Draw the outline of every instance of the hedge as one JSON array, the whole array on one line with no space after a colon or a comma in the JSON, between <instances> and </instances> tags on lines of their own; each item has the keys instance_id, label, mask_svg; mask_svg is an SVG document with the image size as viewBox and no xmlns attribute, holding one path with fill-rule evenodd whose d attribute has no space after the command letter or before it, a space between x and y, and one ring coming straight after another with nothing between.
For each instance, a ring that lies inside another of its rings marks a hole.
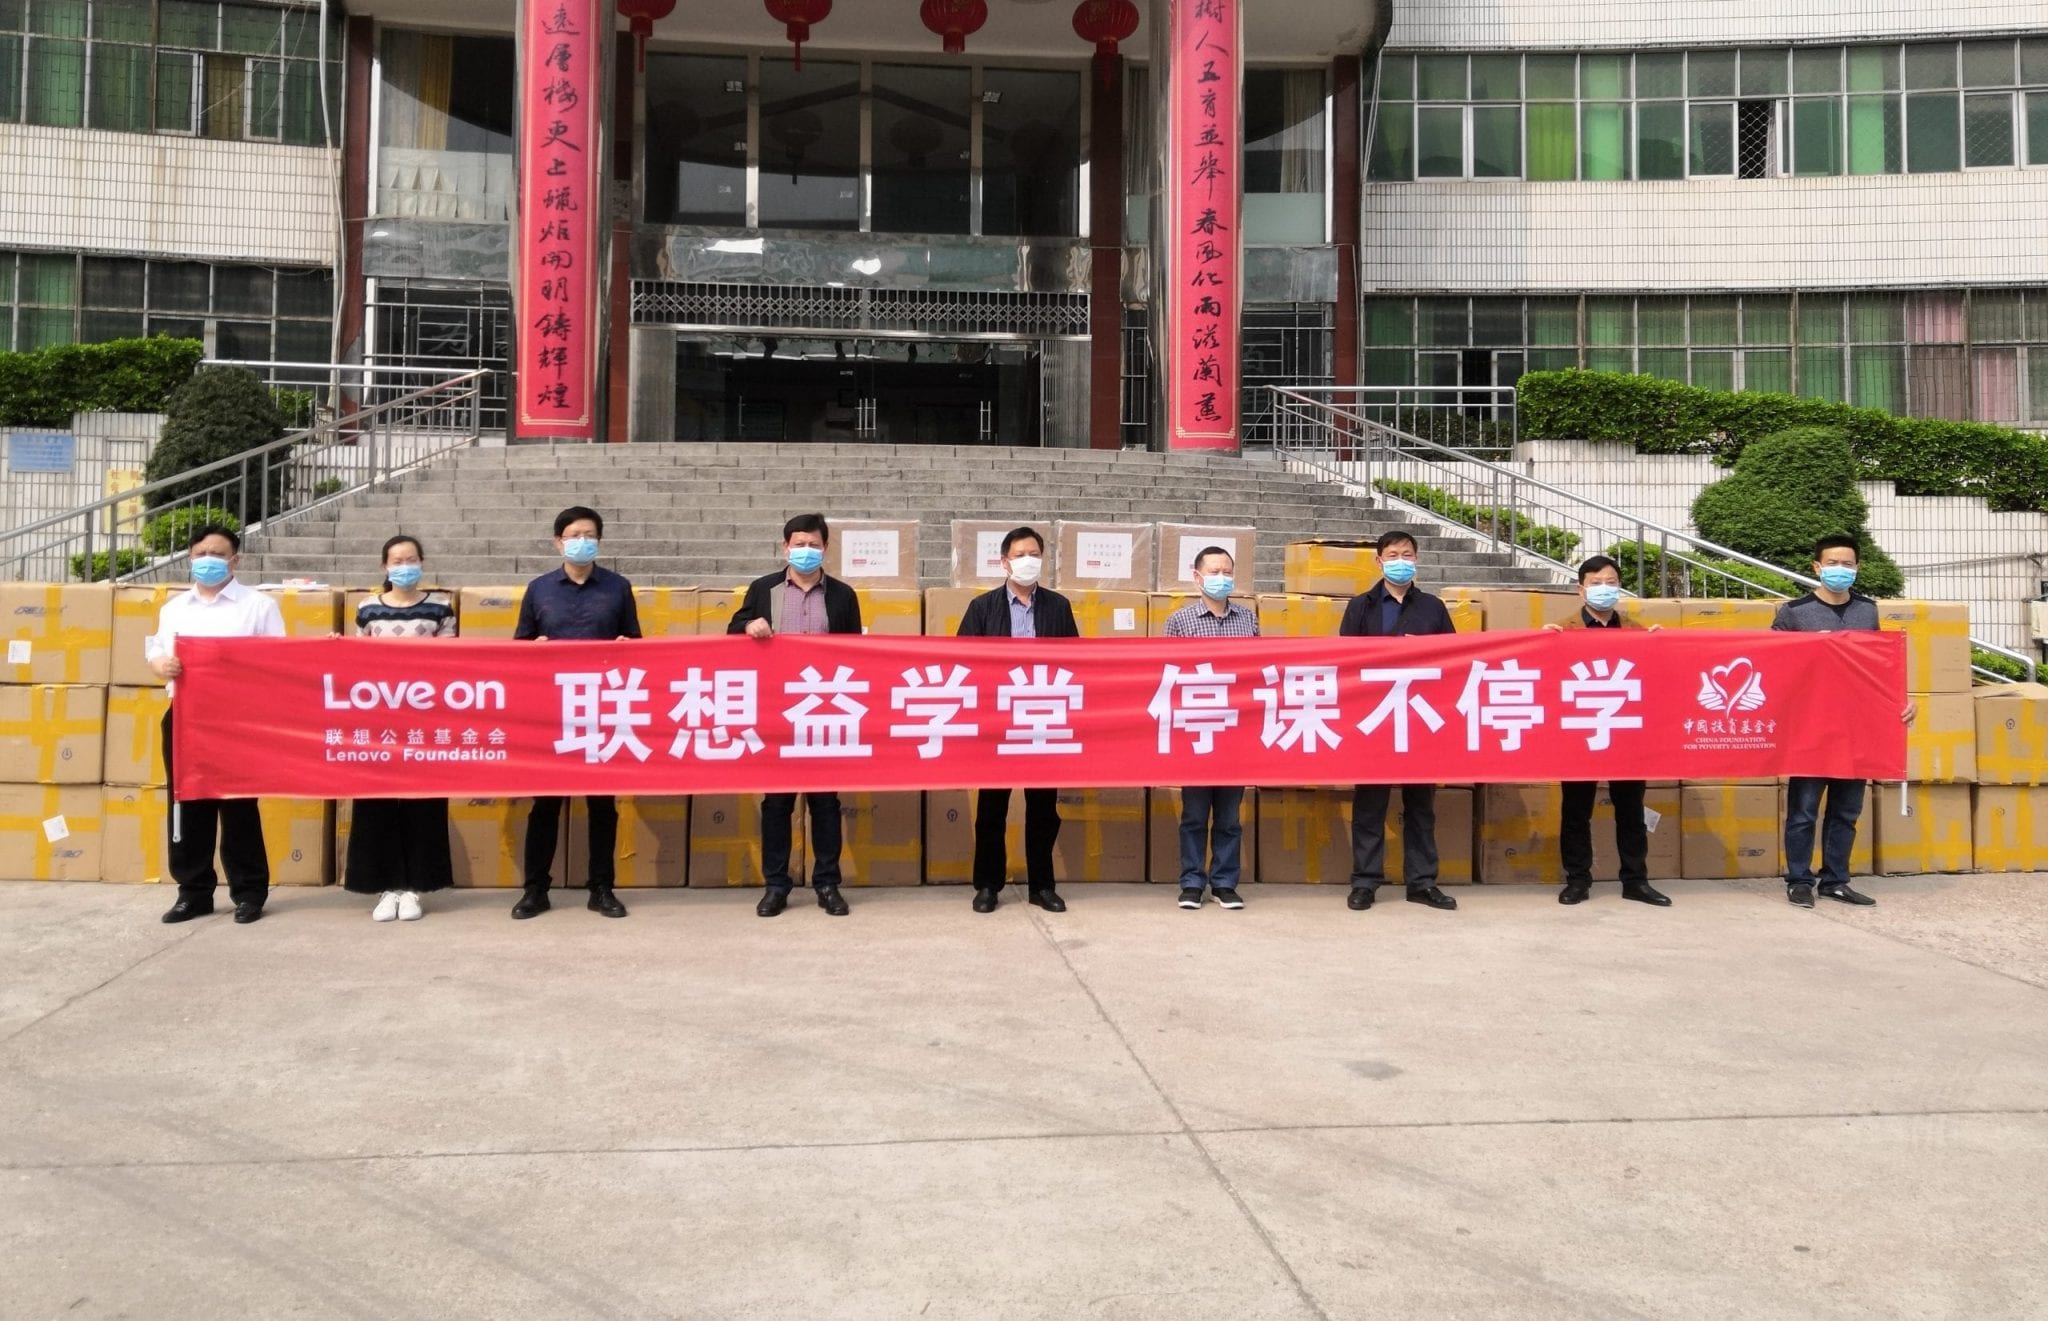
<instances>
[{"instance_id":1,"label":"hedge","mask_svg":"<svg viewBox=\"0 0 2048 1321\"><path fill-rule=\"evenodd\" d=\"M1485 534L1497 536L1559 562L1567 562L1582 539L1566 529L1538 523L1514 510L1475 506L1459 499L1444 489L1418 482L1377 479L1373 485L1381 491Z\"/></svg>"},{"instance_id":2,"label":"hedge","mask_svg":"<svg viewBox=\"0 0 2048 1321\"><path fill-rule=\"evenodd\" d=\"M1791 578L1738 561L1689 551L1665 552L1659 545L1625 540L1606 546L1604 553L1618 562L1624 587L1634 592L1637 586L1636 575L1640 554L1643 577L1642 594L1653 597L1752 598L1759 596L1797 597L1807 590ZM1755 592L1742 590L1738 584L1759 589Z\"/></svg>"},{"instance_id":3,"label":"hedge","mask_svg":"<svg viewBox=\"0 0 2048 1321\"><path fill-rule=\"evenodd\" d=\"M102 343L63 345L25 352L0 352L0 426L66 427L74 414L82 412L163 412L170 395L192 376L204 353L199 341L161 337L117 340Z\"/></svg>"},{"instance_id":4,"label":"hedge","mask_svg":"<svg viewBox=\"0 0 2048 1321\"><path fill-rule=\"evenodd\" d=\"M1648 376L1573 370L1528 373L1516 384L1519 427L1522 438L1609 441L1632 444L1640 453L1706 453L1729 465L1752 440L1795 427L1824 426L1841 431L1865 479L1894 481L1903 495L1977 495L1998 511L2048 511L2048 438L1989 424L1900 417L1882 411L1781 394L1704 390Z\"/></svg>"}]
</instances>

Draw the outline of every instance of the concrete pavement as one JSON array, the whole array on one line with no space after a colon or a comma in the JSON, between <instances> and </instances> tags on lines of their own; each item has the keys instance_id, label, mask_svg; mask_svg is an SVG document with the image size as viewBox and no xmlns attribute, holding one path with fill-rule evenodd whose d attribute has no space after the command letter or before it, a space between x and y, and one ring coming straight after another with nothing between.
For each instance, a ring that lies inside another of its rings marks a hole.
<instances>
[{"instance_id":1,"label":"concrete pavement","mask_svg":"<svg viewBox=\"0 0 2048 1321\"><path fill-rule=\"evenodd\" d=\"M1675 882L1668 912L1620 902L1612 885L1575 910L1519 886L1465 889L1454 915L1393 901L1354 915L1334 888L1250 887L1246 912L1176 910L1169 887L1072 887L1067 915L1011 903L975 916L962 889L852 892L854 916L833 921L805 902L762 922L747 891L629 893L633 917L614 923L567 904L531 923L509 921L509 893L434 895L425 922L373 925L366 901L337 891L279 891L264 923L157 925L164 888L11 884L0 894L0 1317L691 1318L2040 1317L2048 1291L2048 876L1873 878L1878 909L1793 910L1771 884Z\"/></svg>"}]
</instances>

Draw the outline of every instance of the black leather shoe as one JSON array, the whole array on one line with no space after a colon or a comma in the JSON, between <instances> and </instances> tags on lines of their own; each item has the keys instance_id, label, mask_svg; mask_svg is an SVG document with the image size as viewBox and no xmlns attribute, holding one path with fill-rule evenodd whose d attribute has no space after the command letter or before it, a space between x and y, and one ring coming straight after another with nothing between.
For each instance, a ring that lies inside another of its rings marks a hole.
<instances>
[{"instance_id":1,"label":"black leather shoe","mask_svg":"<svg viewBox=\"0 0 2048 1321\"><path fill-rule=\"evenodd\" d=\"M1646 883L1623 884L1622 895L1624 899L1661 907L1670 907L1672 902L1670 898Z\"/></svg>"},{"instance_id":2,"label":"black leather shoe","mask_svg":"<svg viewBox=\"0 0 2048 1321\"><path fill-rule=\"evenodd\" d=\"M768 888L764 893L756 908L757 915L764 918L770 918L778 915L785 910L788 898L788 892L777 888Z\"/></svg>"},{"instance_id":3,"label":"black leather shoe","mask_svg":"<svg viewBox=\"0 0 2048 1321\"><path fill-rule=\"evenodd\" d=\"M1409 891L1406 896L1409 902L1423 904L1438 910L1454 910L1457 906L1456 899L1442 892L1439 888L1433 886L1426 889Z\"/></svg>"},{"instance_id":4,"label":"black leather shoe","mask_svg":"<svg viewBox=\"0 0 2048 1321\"><path fill-rule=\"evenodd\" d=\"M1367 910L1373 906L1375 899L1375 889L1367 887L1352 887L1347 902L1348 909L1355 911Z\"/></svg>"},{"instance_id":5,"label":"black leather shoe","mask_svg":"<svg viewBox=\"0 0 2048 1321\"><path fill-rule=\"evenodd\" d=\"M176 924L213 914L214 910L212 900L199 900L180 898L162 915L161 920L164 924Z\"/></svg>"},{"instance_id":6,"label":"black leather shoe","mask_svg":"<svg viewBox=\"0 0 2048 1321\"><path fill-rule=\"evenodd\" d=\"M994 912L998 904L999 892L993 889L977 888L972 904L973 910L977 913L989 913Z\"/></svg>"},{"instance_id":7,"label":"black leather shoe","mask_svg":"<svg viewBox=\"0 0 2048 1321\"><path fill-rule=\"evenodd\" d=\"M249 924L260 920L264 914L263 904L259 902L243 902L235 905L233 916L234 922L238 924Z\"/></svg>"},{"instance_id":8,"label":"black leather shoe","mask_svg":"<svg viewBox=\"0 0 2048 1321\"><path fill-rule=\"evenodd\" d=\"M528 919L550 910L551 904L547 890L543 889L528 888L511 911L511 917L521 920Z\"/></svg>"},{"instance_id":9,"label":"black leather shoe","mask_svg":"<svg viewBox=\"0 0 2048 1321\"><path fill-rule=\"evenodd\" d=\"M1064 901L1056 892L1048 890L1032 892L1029 897L1029 902L1049 912L1062 913L1068 909Z\"/></svg>"},{"instance_id":10,"label":"black leather shoe","mask_svg":"<svg viewBox=\"0 0 2048 1321\"><path fill-rule=\"evenodd\" d=\"M1809 883L1794 883L1788 885L1787 893L1788 901L1793 905L1811 910L1814 906L1814 886Z\"/></svg>"},{"instance_id":11,"label":"black leather shoe","mask_svg":"<svg viewBox=\"0 0 2048 1321\"><path fill-rule=\"evenodd\" d=\"M1590 896L1589 886L1582 884L1566 883L1560 891L1559 896L1559 903L1565 905L1576 905L1587 901Z\"/></svg>"},{"instance_id":12,"label":"black leather shoe","mask_svg":"<svg viewBox=\"0 0 2048 1321\"><path fill-rule=\"evenodd\" d=\"M1874 906L1877 901L1873 898L1854 890L1847 883L1842 884L1824 885L1817 888L1820 895L1836 901L1858 906Z\"/></svg>"},{"instance_id":13,"label":"black leather shoe","mask_svg":"<svg viewBox=\"0 0 2048 1321\"><path fill-rule=\"evenodd\" d=\"M590 887L587 908L608 918L624 918L627 914L627 909L615 896L610 887Z\"/></svg>"},{"instance_id":14,"label":"black leather shoe","mask_svg":"<svg viewBox=\"0 0 2048 1321\"><path fill-rule=\"evenodd\" d=\"M850 907L836 886L819 887L816 891L816 903L831 916L845 916L850 914Z\"/></svg>"}]
</instances>

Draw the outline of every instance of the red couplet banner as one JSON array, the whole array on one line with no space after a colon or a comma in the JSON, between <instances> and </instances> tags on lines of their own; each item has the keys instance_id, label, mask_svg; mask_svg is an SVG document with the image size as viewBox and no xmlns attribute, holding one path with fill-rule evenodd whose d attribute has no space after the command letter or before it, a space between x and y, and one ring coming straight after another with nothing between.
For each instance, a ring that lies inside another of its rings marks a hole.
<instances>
[{"instance_id":1,"label":"red couplet banner","mask_svg":"<svg viewBox=\"0 0 2048 1321\"><path fill-rule=\"evenodd\" d=\"M1238 380L1242 286L1241 185L1241 0L1176 0L1171 14L1170 178L1167 182L1172 302L1166 313L1172 342L1171 375L1166 382L1170 449L1236 449L1239 442Z\"/></svg>"},{"instance_id":2,"label":"red couplet banner","mask_svg":"<svg viewBox=\"0 0 2048 1321\"><path fill-rule=\"evenodd\" d=\"M613 642L182 639L174 755L178 796L343 798L932 789L989 786L1089 787L1740 778L1786 774L1897 780L1905 771L1905 649L1900 633L1615 632L1467 634L1408 639L1015 640L891 637L687 638Z\"/></svg>"}]
</instances>

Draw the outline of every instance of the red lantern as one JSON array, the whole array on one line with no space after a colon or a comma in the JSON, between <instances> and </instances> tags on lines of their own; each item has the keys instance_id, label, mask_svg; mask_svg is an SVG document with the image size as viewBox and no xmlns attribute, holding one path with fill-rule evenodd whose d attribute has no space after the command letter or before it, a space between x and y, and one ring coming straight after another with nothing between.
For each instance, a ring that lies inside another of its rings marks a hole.
<instances>
[{"instance_id":1,"label":"red lantern","mask_svg":"<svg viewBox=\"0 0 2048 1321\"><path fill-rule=\"evenodd\" d=\"M1110 85L1114 63L1119 56L1119 43L1134 36L1140 24L1140 14L1132 0L1083 0L1074 10L1073 27L1077 35L1096 45L1096 61L1102 85L1106 88Z\"/></svg>"},{"instance_id":2,"label":"red lantern","mask_svg":"<svg viewBox=\"0 0 2048 1321\"><path fill-rule=\"evenodd\" d=\"M630 30L636 41L639 69L645 71L646 40L652 35L654 22L669 16L675 9L675 0L617 0L618 12L629 20Z\"/></svg>"},{"instance_id":3,"label":"red lantern","mask_svg":"<svg viewBox=\"0 0 2048 1321\"><path fill-rule=\"evenodd\" d=\"M921 17L925 27L943 37L943 51L953 54L965 53L967 36L979 30L987 20L988 12L985 0L922 0Z\"/></svg>"},{"instance_id":4,"label":"red lantern","mask_svg":"<svg viewBox=\"0 0 2048 1321\"><path fill-rule=\"evenodd\" d=\"M765 0L765 6L770 17L785 24L787 37L795 47L794 66L797 71L801 71L802 44L809 39L811 25L823 21L831 12L833 0Z\"/></svg>"}]
</instances>

